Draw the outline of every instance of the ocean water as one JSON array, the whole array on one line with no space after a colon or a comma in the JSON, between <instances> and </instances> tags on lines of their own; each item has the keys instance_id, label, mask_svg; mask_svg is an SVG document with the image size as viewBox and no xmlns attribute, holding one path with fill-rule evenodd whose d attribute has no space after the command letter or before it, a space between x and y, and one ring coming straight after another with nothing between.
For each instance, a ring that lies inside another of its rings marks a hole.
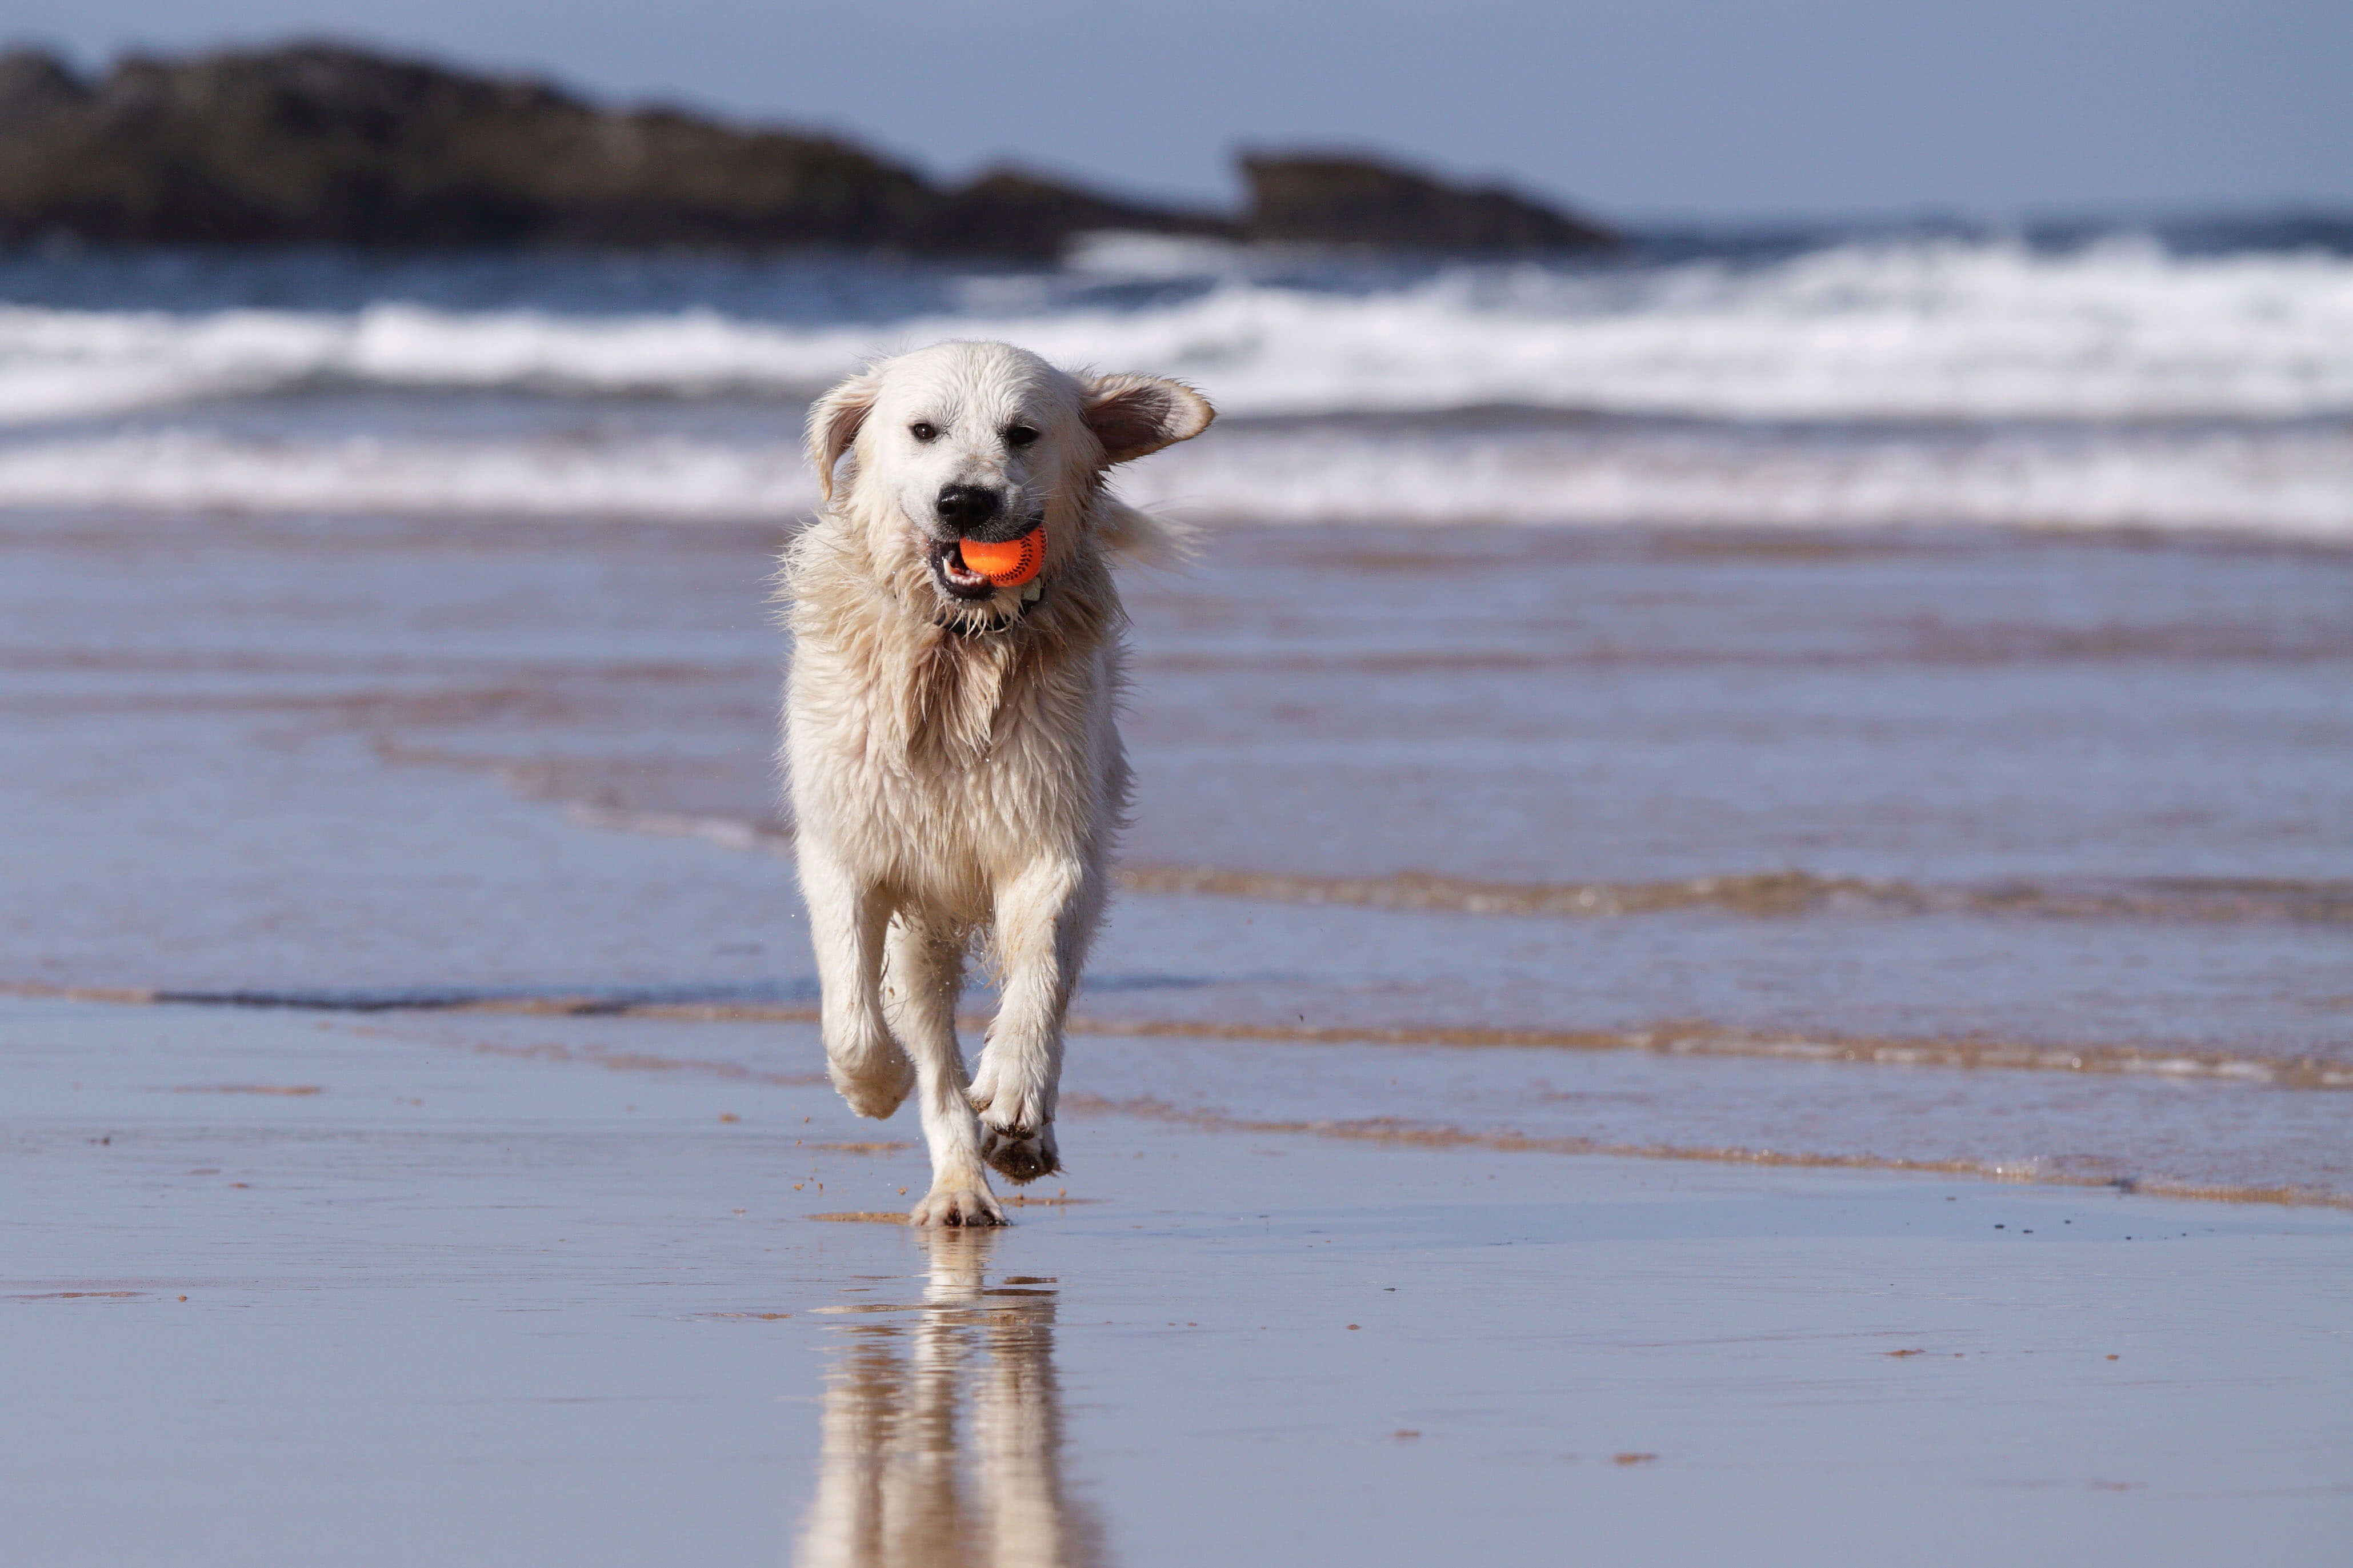
<instances>
[{"instance_id":1,"label":"ocean water","mask_svg":"<svg viewBox=\"0 0 2353 1568\"><path fill-rule=\"evenodd\" d=\"M0 264L0 504L784 519L813 499L793 432L799 406L869 354L950 337L1006 337L1065 362L1178 374L1209 389L1227 419L1219 437L1136 472L1134 497L1207 518L1327 521L2156 527L2334 539L2353 531L2353 258L2339 234L2208 231L2084 233L2058 237L1894 232L1757 241L1654 239L1621 258L1583 264L1406 265L1135 237L1103 236L1053 272L970 271L839 258L731 263L705 259L26 256Z\"/></svg>"},{"instance_id":2,"label":"ocean water","mask_svg":"<svg viewBox=\"0 0 2353 1568\"><path fill-rule=\"evenodd\" d=\"M2000 236L1919 232L1653 242L1578 267L1405 265L1107 237L1054 272L973 272L858 260L26 256L0 264L0 707L7 710L0 984L20 991L388 1012L440 1008L492 1046L492 1009L644 1014L702 1021L735 1070L807 1071L746 1043L808 1014L811 984L769 763L781 644L764 595L776 542L815 500L797 437L806 401L868 354L949 336L1008 336L1068 363L1187 375L1224 410L1208 436L1135 467L1125 493L1207 527L1193 571L1132 575L1139 801L1119 901L1081 1005L1070 1104L1379 1142L1904 1167L2228 1195L2353 1200L2353 254L2322 232Z\"/></svg>"}]
</instances>

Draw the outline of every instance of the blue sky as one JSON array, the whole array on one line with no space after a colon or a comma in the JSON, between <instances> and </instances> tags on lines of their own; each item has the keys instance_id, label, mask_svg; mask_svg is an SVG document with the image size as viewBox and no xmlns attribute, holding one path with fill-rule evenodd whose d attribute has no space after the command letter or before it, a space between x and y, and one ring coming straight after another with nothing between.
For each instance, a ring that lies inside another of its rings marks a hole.
<instances>
[{"instance_id":1,"label":"blue sky","mask_svg":"<svg viewBox=\"0 0 2353 1568\"><path fill-rule=\"evenodd\" d=\"M837 128L946 175L1008 157L1137 192L1222 202L1233 194L1229 157L1237 145L1355 145L1383 149L1460 174L1491 175L1621 218L1820 216L1937 212L1999 218L2039 214L2353 205L2353 4L2346 0L1618 0L1577 5L1482 0L1438 6L1378 0L1205 0L1145 6L1050 0L408 0L397 7L355 0L85 0L71 8L0 0L0 37L59 47L89 67L134 45L173 50L322 34L556 78L599 96L668 99L748 118Z\"/></svg>"}]
</instances>

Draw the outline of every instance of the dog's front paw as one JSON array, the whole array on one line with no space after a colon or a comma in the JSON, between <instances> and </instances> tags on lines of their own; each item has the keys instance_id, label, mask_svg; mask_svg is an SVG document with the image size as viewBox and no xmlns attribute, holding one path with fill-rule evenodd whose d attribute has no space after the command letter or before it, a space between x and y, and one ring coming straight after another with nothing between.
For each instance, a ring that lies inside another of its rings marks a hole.
<instances>
[{"instance_id":1,"label":"dog's front paw","mask_svg":"<svg viewBox=\"0 0 2353 1568\"><path fill-rule=\"evenodd\" d=\"M883 1120L892 1115L913 1089L917 1069L907 1053L887 1035L879 1033L842 1045L828 1040L827 1047L828 1077L856 1115Z\"/></svg>"},{"instance_id":2,"label":"dog's front paw","mask_svg":"<svg viewBox=\"0 0 2353 1568\"><path fill-rule=\"evenodd\" d=\"M909 1212L909 1224L918 1226L972 1227L1005 1226L1008 1222L1000 1206L986 1186L985 1180L976 1173L966 1181L951 1180L939 1183Z\"/></svg>"},{"instance_id":3,"label":"dog's front paw","mask_svg":"<svg viewBox=\"0 0 2353 1568\"><path fill-rule=\"evenodd\" d=\"M1060 1171L1058 1142L1050 1121L1030 1133L1019 1130L1001 1131L985 1119L982 1127L981 1156L985 1163L1018 1186Z\"/></svg>"},{"instance_id":4,"label":"dog's front paw","mask_svg":"<svg viewBox=\"0 0 2353 1568\"><path fill-rule=\"evenodd\" d=\"M1052 1121L1055 1108L1047 1069L1039 1063L1013 1057L997 1047L985 1049L965 1095L968 1101L987 1127L1014 1137L1028 1137Z\"/></svg>"}]
</instances>

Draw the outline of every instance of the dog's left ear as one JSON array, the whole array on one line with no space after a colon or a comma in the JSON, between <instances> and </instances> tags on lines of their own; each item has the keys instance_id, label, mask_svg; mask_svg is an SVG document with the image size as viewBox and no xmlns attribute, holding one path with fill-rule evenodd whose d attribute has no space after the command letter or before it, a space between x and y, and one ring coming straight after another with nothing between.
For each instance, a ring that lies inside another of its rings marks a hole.
<instances>
[{"instance_id":1,"label":"dog's left ear","mask_svg":"<svg viewBox=\"0 0 2353 1568\"><path fill-rule=\"evenodd\" d=\"M1115 464L1136 458L1202 433L1215 418L1215 409L1198 391L1177 381L1137 374L1114 374L1093 378L1088 384L1084 418L1104 447L1106 463Z\"/></svg>"},{"instance_id":2,"label":"dog's left ear","mask_svg":"<svg viewBox=\"0 0 2353 1568\"><path fill-rule=\"evenodd\" d=\"M833 498L835 468L843 452L849 447L879 396L881 380L878 372L871 369L839 384L818 400L810 409L806 426L806 454L816 470L823 498L828 501Z\"/></svg>"}]
</instances>

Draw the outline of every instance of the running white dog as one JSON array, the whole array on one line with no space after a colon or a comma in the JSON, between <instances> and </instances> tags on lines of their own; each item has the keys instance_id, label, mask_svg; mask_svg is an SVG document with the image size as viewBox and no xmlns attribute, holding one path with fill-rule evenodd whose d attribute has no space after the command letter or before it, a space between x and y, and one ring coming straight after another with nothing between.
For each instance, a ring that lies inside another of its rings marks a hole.
<instances>
[{"instance_id":1,"label":"running white dog","mask_svg":"<svg viewBox=\"0 0 2353 1568\"><path fill-rule=\"evenodd\" d=\"M858 1114L886 1118L917 1088L934 1183L909 1217L919 1226L1004 1224L982 1163L1023 1184L1060 1168L1053 1128L1066 1008L1105 902L1108 857L1127 801L1129 775L1114 721L1125 624L1107 556L1172 553L1176 535L1107 493L1107 468L1201 433L1215 411L1189 386L1143 375L1075 376L1005 343L948 342L881 363L828 393L810 412L807 444L828 504L787 549L781 580L794 646L786 692L784 750L799 868L822 991L822 1032L832 1081ZM954 1029L967 949L985 935L1002 982L1002 1002L969 1079ZM963 561L963 542L1012 542L1043 524L1044 567L1029 584L1001 588ZM853 464L839 496L833 470L846 450Z\"/></svg>"}]
</instances>

